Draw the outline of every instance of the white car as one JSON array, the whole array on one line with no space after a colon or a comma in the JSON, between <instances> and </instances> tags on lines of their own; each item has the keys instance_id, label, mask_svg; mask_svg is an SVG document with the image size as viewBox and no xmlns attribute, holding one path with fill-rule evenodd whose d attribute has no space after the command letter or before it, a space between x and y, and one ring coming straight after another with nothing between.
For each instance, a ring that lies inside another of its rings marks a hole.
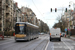
<instances>
[{"instance_id":1,"label":"white car","mask_svg":"<svg viewBox=\"0 0 75 50\"><path fill-rule=\"evenodd\" d=\"M40 33L38 34L43 35L45 33Z\"/></svg>"},{"instance_id":2,"label":"white car","mask_svg":"<svg viewBox=\"0 0 75 50\"><path fill-rule=\"evenodd\" d=\"M63 31L61 34L61 37L65 36L65 33Z\"/></svg>"},{"instance_id":3,"label":"white car","mask_svg":"<svg viewBox=\"0 0 75 50\"><path fill-rule=\"evenodd\" d=\"M51 28L50 31L50 41L54 39L56 39L60 41L61 41L61 32L60 28Z\"/></svg>"}]
</instances>

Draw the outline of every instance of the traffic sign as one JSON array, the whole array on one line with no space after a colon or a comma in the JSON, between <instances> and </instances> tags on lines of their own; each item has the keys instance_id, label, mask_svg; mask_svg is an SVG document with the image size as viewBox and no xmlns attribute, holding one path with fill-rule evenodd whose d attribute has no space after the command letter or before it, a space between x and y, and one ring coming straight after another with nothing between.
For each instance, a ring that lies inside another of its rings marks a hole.
<instances>
[{"instance_id":1,"label":"traffic sign","mask_svg":"<svg viewBox=\"0 0 75 50\"><path fill-rule=\"evenodd\" d=\"M64 30L67 31L67 29Z\"/></svg>"}]
</instances>

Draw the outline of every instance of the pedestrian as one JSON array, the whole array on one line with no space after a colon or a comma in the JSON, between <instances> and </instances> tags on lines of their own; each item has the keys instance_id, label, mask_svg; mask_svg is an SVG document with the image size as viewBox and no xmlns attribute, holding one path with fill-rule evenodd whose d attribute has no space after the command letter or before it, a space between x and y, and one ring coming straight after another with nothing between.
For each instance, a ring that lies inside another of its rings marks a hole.
<instances>
[{"instance_id":1,"label":"pedestrian","mask_svg":"<svg viewBox=\"0 0 75 50\"><path fill-rule=\"evenodd\" d=\"M15 32L14 31L13 36L15 36Z\"/></svg>"}]
</instances>

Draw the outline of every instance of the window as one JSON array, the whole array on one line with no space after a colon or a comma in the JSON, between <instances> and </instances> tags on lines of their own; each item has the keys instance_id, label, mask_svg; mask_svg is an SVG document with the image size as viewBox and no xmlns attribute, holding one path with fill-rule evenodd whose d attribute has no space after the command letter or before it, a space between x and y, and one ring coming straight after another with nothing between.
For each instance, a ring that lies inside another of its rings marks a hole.
<instances>
[{"instance_id":1,"label":"window","mask_svg":"<svg viewBox=\"0 0 75 50\"><path fill-rule=\"evenodd\" d=\"M75 27L74 28L75 30Z\"/></svg>"},{"instance_id":2,"label":"window","mask_svg":"<svg viewBox=\"0 0 75 50\"><path fill-rule=\"evenodd\" d=\"M0 30L1 32L1 28Z\"/></svg>"}]
</instances>

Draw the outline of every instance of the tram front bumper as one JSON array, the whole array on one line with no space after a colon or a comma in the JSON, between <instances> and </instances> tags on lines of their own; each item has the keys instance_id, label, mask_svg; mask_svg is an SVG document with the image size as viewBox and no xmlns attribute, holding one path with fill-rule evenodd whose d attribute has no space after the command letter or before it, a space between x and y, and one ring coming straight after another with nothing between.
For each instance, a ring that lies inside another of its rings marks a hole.
<instances>
[{"instance_id":1,"label":"tram front bumper","mask_svg":"<svg viewBox=\"0 0 75 50\"><path fill-rule=\"evenodd\" d=\"M19 38L15 37L15 40L27 40L27 38L25 37L21 38L23 37Z\"/></svg>"}]
</instances>

